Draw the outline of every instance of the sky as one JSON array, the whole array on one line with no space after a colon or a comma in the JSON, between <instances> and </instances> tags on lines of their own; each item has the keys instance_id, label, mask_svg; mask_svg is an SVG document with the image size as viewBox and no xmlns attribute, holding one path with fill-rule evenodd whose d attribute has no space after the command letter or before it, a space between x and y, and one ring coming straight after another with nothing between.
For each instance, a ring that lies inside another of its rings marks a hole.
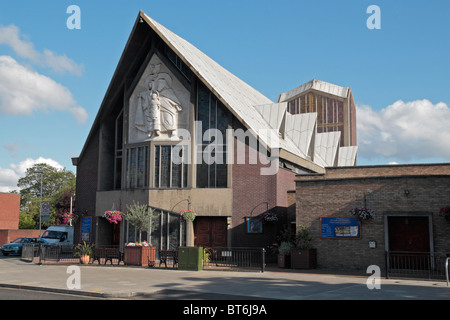
<instances>
[{"instance_id":1,"label":"sky","mask_svg":"<svg viewBox=\"0 0 450 320\"><path fill-rule=\"evenodd\" d=\"M275 102L279 95L315 78L352 89L357 110L358 165L365 165L450 162L450 1L319 0L315 1L291 0L157 0L104 1L100 0L19 0L0 2L0 193L16 189L17 181L32 164L44 162L56 167L77 172L70 159L80 154L140 10L170 30L190 42L224 67ZM80 14L70 9L72 5L78 6ZM372 11L371 5L376 5L378 10Z\"/></svg>"}]
</instances>

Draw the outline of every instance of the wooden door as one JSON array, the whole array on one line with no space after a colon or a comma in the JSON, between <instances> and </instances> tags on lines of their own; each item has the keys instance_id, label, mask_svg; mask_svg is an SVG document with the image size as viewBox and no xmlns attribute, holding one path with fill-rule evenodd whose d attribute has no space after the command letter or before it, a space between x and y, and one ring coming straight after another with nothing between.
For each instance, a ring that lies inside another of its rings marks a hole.
<instances>
[{"instance_id":1,"label":"wooden door","mask_svg":"<svg viewBox=\"0 0 450 320\"><path fill-rule=\"evenodd\" d=\"M428 217L388 217L389 247L390 251L394 252L398 251L405 252L430 252L430 245L429 226Z\"/></svg>"},{"instance_id":2,"label":"wooden door","mask_svg":"<svg viewBox=\"0 0 450 320\"><path fill-rule=\"evenodd\" d=\"M226 217L197 217L194 221L194 245L198 247L227 247L227 222Z\"/></svg>"},{"instance_id":3,"label":"wooden door","mask_svg":"<svg viewBox=\"0 0 450 320\"><path fill-rule=\"evenodd\" d=\"M112 238L111 245L118 246L120 243L120 227L121 223L120 222L116 224L112 224Z\"/></svg>"}]
</instances>

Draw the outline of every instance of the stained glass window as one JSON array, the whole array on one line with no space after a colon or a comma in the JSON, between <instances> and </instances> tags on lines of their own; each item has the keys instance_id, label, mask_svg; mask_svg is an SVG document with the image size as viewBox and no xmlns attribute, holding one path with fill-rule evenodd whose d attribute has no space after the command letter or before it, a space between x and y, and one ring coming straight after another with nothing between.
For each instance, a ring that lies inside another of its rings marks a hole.
<instances>
[{"instance_id":1,"label":"stained glass window","mask_svg":"<svg viewBox=\"0 0 450 320\"><path fill-rule=\"evenodd\" d=\"M197 164L197 188L226 188L228 183L227 174L228 171L226 162L227 158L226 153L227 148L226 131L231 125L232 119L231 114L219 100L204 86L201 84L198 88L197 117L197 121L202 122L202 143L197 146L197 159L202 161ZM218 133L222 137L216 137L212 135L204 135L208 129L217 129Z\"/></svg>"}]
</instances>

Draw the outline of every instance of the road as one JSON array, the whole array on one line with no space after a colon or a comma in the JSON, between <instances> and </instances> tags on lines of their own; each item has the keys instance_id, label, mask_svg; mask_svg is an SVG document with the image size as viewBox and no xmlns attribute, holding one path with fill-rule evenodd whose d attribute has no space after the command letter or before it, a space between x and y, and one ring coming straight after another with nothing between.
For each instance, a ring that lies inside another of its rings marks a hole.
<instances>
[{"instance_id":1,"label":"road","mask_svg":"<svg viewBox=\"0 0 450 320\"><path fill-rule=\"evenodd\" d=\"M155 293L135 296L128 298L112 299L86 296L82 295L73 295L32 290L8 288L0 288L0 300L225 300L229 301L253 300L260 300L262 299L237 295L217 294L184 291L178 290L165 290Z\"/></svg>"},{"instance_id":2,"label":"road","mask_svg":"<svg viewBox=\"0 0 450 320\"><path fill-rule=\"evenodd\" d=\"M88 297L90 296L73 295L63 294L30 290L6 288L0 288L0 300L102 300L102 298Z\"/></svg>"}]
</instances>

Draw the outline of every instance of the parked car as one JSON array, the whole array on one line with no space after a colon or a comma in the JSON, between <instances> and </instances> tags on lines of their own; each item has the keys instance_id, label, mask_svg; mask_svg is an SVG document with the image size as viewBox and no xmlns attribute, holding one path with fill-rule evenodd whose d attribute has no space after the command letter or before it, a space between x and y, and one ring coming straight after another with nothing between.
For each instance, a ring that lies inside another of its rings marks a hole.
<instances>
[{"instance_id":1,"label":"parked car","mask_svg":"<svg viewBox=\"0 0 450 320\"><path fill-rule=\"evenodd\" d=\"M38 244L43 243L42 239L38 237L20 237L11 242L11 243L3 245L1 248L2 254L6 256L10 254L17 254L21 255L22 251L22 248L23 244Z\"/></svg>"}]
</instances>

